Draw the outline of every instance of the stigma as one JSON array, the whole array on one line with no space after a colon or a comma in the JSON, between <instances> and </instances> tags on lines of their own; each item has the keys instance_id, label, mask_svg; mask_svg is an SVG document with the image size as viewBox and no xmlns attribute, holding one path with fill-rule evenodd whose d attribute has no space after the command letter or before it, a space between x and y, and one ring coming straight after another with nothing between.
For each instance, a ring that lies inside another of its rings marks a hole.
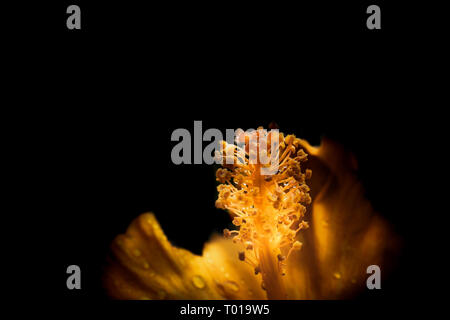
<instances>
[{"instance_id":1,"label":"stigma","mask_svg":"<svg viewBox=\"0 0 450 320\"><path fill-rule=\"evenodd\" d=\"M311 170L302 168L307 160L307 155L301 147L300 140L293 135L285 135L276 131L268 131L260 127L254 131L248 132L238 131L236 138L236 145L222 141L219 149L216 153L216 159L222 163L223 168L217 169L216 178L221 184L217 187L219 194L215 207L227 210L233 218L232 222L236 229L232 230L224 229L224 236L231 239L241 247L237 258L251 265L254 269L256 274L269 269L267 264L272 264L269 257L274 257L273 261L279 275L285 275L287 260L292 252L301 249L302 245L296 238L299 231L308 227L308 223L302 219L306 212L306 206L311 203L310 190L306 182L311 176ZM267 287L264 279L262 287Z\"/></svg>"}]
</instances>

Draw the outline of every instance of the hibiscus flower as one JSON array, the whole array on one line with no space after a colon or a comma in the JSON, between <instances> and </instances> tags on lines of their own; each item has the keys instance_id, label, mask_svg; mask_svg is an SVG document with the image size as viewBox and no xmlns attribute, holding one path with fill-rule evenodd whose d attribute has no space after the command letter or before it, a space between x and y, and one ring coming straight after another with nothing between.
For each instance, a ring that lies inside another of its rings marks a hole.
<instances>
[{"instance_id":1,"label":"hibiscus flower","mask_svg":"<svg viewBox=\"0 0 450 320\"><path fill-rule=\"evenodd\" d=\"M363 187L356 177L357 162L354 156L339 144L324 138L319 147L313 147L306 141L291 135L286 136L282 134L275 136L260 128L255 133L258 143L252 145L252 137L243 133L237 136L237 146L223 142L217 156L224 163L215 176L219 182L216 206L229 212L236 230L224 230L224 235L213 235L204 247L202 255L196 255L184 249L172 246L152 213L143 214L135 219L124 234L120 235L113 241L110 260L104 274L104 283L109 295L116 299L336 299L353 297L366 288L367 266L378 265L384 273L389 271L400 247L400 241L388 224L373 208L365 196ZM262 145L268 158L277 157L277 167L273 167L273 162L263 164L258 156L251 161L253 149L258 155ZM273 175L262 174L262 169L273 170ZM274 153L274 141L279 141Z\"/></svg>"}]
</instances>

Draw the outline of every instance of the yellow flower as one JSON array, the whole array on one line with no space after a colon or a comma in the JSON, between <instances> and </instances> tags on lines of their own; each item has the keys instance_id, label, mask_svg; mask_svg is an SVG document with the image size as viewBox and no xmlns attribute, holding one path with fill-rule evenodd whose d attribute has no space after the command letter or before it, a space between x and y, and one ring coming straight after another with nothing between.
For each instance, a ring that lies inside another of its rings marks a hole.
<instances>
[{"instance_id":1,"label":"yellow flower","mask_svg":"<svg viewBox=\"0 0 450 320\"><path fill-rule=\"evenodd\" d=\"M325 138L319 147L312 147L307 141L280 134L279 167L275 175L265 176L260 174L261 167L269 168L271 164L263 165L258 162L252 163L248 160L251 148L244 139L244 148L224 143L218 156L224 159L234 158L233 164L226 164L217 173L219 197L215 206L229 211L237 230L224 230L224 236L215 235L205 245L201 257L183 249L172 246L165 236L154 215L149 213L141 215L132 222L125 234L117 236L112 245L111 260L104 274L104 283L109 295L117 299L328 299L352 297L365 287L367 275L366 270L369 265L380 265L384 275L399 248L399 241L388 225L374 210L364 195L364 191L355 174L357 164L354 158L339 145ZM275 156L270 153L273 137L264 132L268 157Z\"/></svg>"}]
</instances>

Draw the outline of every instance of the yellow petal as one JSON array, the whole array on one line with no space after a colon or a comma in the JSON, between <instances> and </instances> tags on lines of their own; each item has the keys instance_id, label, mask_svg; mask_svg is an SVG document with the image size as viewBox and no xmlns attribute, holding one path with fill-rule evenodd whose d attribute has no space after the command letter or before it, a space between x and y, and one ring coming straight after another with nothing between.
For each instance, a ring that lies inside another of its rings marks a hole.
<instances>
[{"instance_id":1,"label":"yellow petal","mask_svg":"<svg viewBox=\"0 0 450 320\"><path fill-rule=\"evenodd\" d=\"M313 202L305 218L310 221L310 228L299 233L299 240L304 244L301 251L293 252L288 261L288 273L283 279L289 299L329 299L350 297L365 288L366 270L369 265L375 264L380 266L383 276L390 266L388 262L394 258L400 244L387 223L374 210L364 195L364 189L355 174L357 164L353 156L339 145L324 139L320 147L313 147L303 140L301 144L309 155L307 166L313 173L310 185ZM232 241L216 235L205 246L202 256L195 255L188 251L171 245L152 214L143 214L134 220L125 234L117 237L112 246L111 260L104 275L105 286L111 297L119 299L265 299L267 294L261 288L261 275L255 276L252 268L238 259L238 248Z\"/></svg>"},{"instance_id":2,"label":"yellow petal","mask_svg":"<svg viewBox=\"0 0 450 320\"><path fill-rule=\"evenodd\" d=\"M238 254L239 250L238 246L229 239L225 239L221 236L215 235L210 242L205 245L203 255L209 267L210 275L214 277L217 286L221 295L227 299L266 299L266 294L261 288L261 275L254 276L254 270L250 265L238 260Z\"/></svg>"},{"instance_id":3,"label":"yellow petal","mask_svg":"<svg viewBox=\"0 0 450 320\"><path fill-rule=\"evenodd\" d=\"M112 245L112 254L107 268L104 275L104 284L110 296L116 299L261 299L265 297L251 268L245 264L237 262L237 249L231 241L217 235L206 245L202 256L195 255L186 250L172 246L167 239L153 214L146 213L140 216L133 221L127 230L126 234L117 236Z\"/></svg>"},{"instance_id":4,"label":"yellow petal","mask_svg":"<svg viewBox=\"0 0 450 320\"><path fill-rule=\"evenodd\" d=\"M311 222L311 228L299 234L304 245L302 251L294 253L288 265L287 281L289 297L299 299L329 299L350 297L365 288L365 282L368 276L366 270L369 265L379 265L384 275L389 268L389 261L393 259L399 248L399 241L386 222L375 211L364 195L364 190L354 172L357 166L356 162L352 155L345 151L343 147L329 140L324 140L319 148L311 147L306 141L302 141L303 146L309 155L308 165L312 168L313 174L311 185L313 201L310 211L306 216Z\"/></svg>"}]
</instances>

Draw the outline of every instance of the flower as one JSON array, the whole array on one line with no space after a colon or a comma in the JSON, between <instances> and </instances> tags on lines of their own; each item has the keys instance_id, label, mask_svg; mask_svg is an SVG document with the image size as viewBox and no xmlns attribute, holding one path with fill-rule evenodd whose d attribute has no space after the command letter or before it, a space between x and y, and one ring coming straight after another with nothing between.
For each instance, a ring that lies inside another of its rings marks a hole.
<instances>
[{"instance_id":1,"label":"flower","mask_svg":"<svg viewBox=\"0 0 450 320\"><path fill-rule=\"evenodd\" d=\"M320 147L313 147L307 141L299 139L292 135L275 137L260 128L255 133L260 139L254 150L258 151L261 146L267 147L267 157L279 157L279 166L273 175L260 175L262 167L270 169L273 163L262 165L261 161L251 162L252 140L242 136L237 139L241 147L224 143L217 157L227 160L217 174L219 196L216 203L216 207L228 210L237 230L224 230L224 236L214 235L205 245L201 256L171 245L152 213L146 213L136 218L124 234L117 236L113 242L111 260L104 274L104 283L109 295L116 299L331 299L352 297L365 287L367 275L366 270L369 265L378 265L384 270L389 270L390 262L399 250L399 240L385 221L373 210L355 173L357 166L355 158L340 145L327 139L323 139ZM271 152L274 140L279 142L279 153Z\"/></svg>"}]
</instances>

